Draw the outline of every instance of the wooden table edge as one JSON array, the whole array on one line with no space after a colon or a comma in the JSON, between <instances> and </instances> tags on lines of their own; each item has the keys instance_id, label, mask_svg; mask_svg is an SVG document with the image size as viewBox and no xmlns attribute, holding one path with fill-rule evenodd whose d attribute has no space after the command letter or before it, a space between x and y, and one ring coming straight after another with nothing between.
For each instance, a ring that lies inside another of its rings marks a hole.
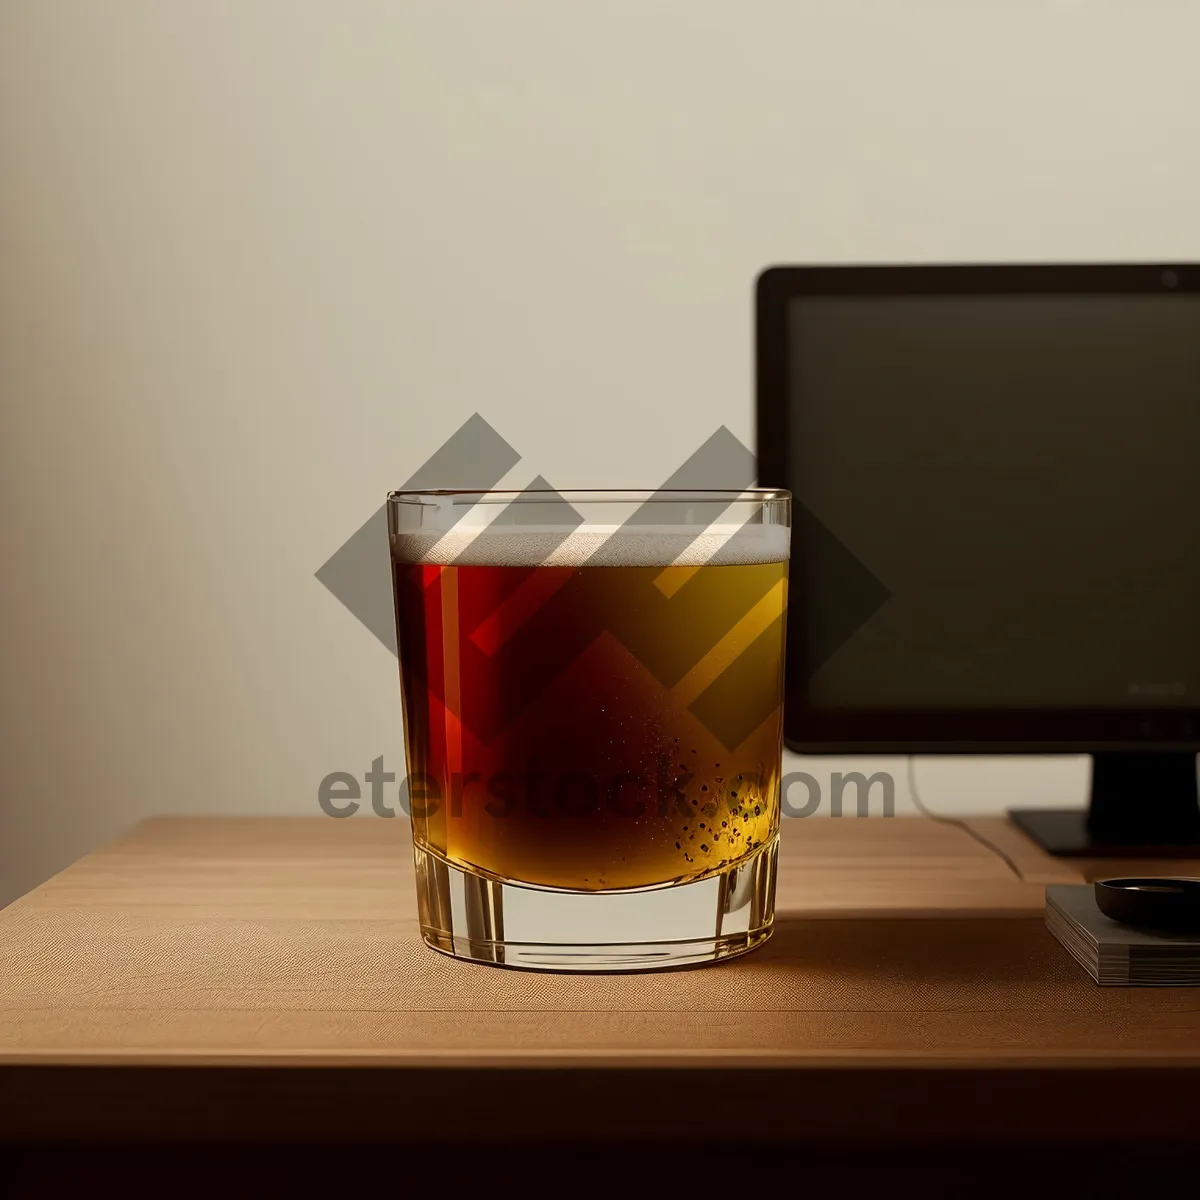
<instances>
[{"instance_id":1,"label":"wooden table edge","mask_svg":"<svg viewBox=\"0 0 1200 1200\"><path fill-rule=\"evenodd\" d=\"M1078 1069L1027 1065L947 1066L926 1060L913 1069L901 1064L827 1062L803 1066L737 1062L650 1068L606 1064L603 1069L546 1069L550 1066L412 1064L383 1070L369 1064L292 1065L272 1070L255 1065L4 1066L0 1067L0 1143L81 1141L247 1143L300 1140L324 1143L387 1142L418 1144L698 1142L709 1146L732 1135L738 1144L841 1145L860 1151L889 1145L960 1147L966 1143L1052 1145L1108 1143L1200 1145L1200 1112L1192 1102L1200 1081L1200 1064L1078 1065Z\"/></svg>"},{"instance_id":2,"label":"wooden table edge","mask_svg":"<svg viewBox=\"0 0 1200 1200\"><path fill-rule=\"evenodd\" d=\"M605 1050L514 1054L508 1051L428 1052L401 1055L340 1049L325 1052L191 1051L171 1053L155 1049L121 1052L68 1050L0 1053L0 1070L69 1067L105 1070L172 1068L252 1068L260 1070L336 1069L474 1071L543 1071L570 1070L578 1072L638 1071L644 1072L724 1070L805 1071L880 1071L917 1072L929 1070L986 1073L1020 1070L1095 1072L1142 1070L1200 1072L1200 1049L1183 1056L1176 1051L1082 1051L1053 1054L988 1050L987 1055L958 1055L854 1049L808 1055L765 1050L761 1053L707 1048L692 1055L677 1050L669 1053Z\"/></svg>"}]
</instances>

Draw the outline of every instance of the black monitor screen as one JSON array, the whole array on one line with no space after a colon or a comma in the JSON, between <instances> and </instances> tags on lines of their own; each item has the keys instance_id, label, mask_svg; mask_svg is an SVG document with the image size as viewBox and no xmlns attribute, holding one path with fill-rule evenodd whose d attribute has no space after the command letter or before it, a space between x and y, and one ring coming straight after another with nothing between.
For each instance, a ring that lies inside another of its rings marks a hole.
<instances>
[{"instance_id":1,"label":"black monitor screen","mask_svg":"<svg viewBox=\"0 0 1200 1200\"><path fill-rule=\"evenodd\" d=\"M798 500L881 588L866 620L840 632L809 676L807 702L812 709L1113 708L1200 707L1200 295L795 296L788 307L788 483ZM837 571L823 570L812 542L800 538L793 553L792 625L825 620L863 600Z\"/></svg>"}]
</instances>

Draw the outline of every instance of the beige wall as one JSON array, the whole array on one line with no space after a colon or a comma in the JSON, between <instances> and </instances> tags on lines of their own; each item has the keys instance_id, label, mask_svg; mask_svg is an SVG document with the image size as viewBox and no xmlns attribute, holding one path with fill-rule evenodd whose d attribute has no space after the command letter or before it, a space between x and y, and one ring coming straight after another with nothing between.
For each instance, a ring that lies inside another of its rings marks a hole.
<instances>
[{"instance_id":1,"label":"beige wall","mask_svg":"<svg viewBox=\"0 0 1200 1200\"><path fill-rule=\"evenodd\" d=\"M516 481L540 471L561 485L652 484L721 421L750 441L750 281L772 260L1200 258L1200 82L1194 69L1200 5L1158 2L811 2L414 0L0 0L0 534L2 538L0 902L10 898L145 813L315 813L319 778L400 754L394 662L312 577L317 567L466 416L478 408L525 456ZM1009 785L969 764L931 764L927 800L948 806L1083 793L1081 763L1010 766Z\"/></svg>"}]
</instances>

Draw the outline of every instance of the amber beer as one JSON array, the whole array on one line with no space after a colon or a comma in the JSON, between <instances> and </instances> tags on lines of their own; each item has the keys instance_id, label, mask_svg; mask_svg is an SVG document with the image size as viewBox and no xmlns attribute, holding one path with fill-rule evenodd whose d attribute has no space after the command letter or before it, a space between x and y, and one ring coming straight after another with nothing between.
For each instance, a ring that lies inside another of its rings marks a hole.
<instances>
[{"instance_id":1,"label":"amber beer","mask_svg":"<svg viewBox=\"0 0 1200 1200\"><path fill-rule=\"evenodd\" d=\"M493 526L483 531L391 534L411 814L417 847L473 876L546 888L593 892L689 882L724 871L773 845L778 832L787 550L787 530L761 526L690 530L625 528L553 533Z\"/></svg>"}]
</instances>

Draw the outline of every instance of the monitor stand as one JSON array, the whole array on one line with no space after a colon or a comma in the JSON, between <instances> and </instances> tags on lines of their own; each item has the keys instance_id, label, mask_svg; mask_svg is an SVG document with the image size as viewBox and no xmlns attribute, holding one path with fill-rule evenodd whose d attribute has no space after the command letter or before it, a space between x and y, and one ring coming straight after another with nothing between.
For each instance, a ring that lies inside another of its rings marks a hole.
<instances>
[{"instance_id":1,"label":"monitor stand","mask_svg":"<svg viewBox=\"0 0 1200 1200\"><path fill-rule=\"evenodd\" d=\"M1090 805L1086 810L1034 809L1009 811L1010 820L1049 853L1059 856L1096 857L1200 857L1200 800L1197 783L1197 756L1195 752L1133 752L1100 752L1093 756Z\"/></svg>"}]
</instances>

